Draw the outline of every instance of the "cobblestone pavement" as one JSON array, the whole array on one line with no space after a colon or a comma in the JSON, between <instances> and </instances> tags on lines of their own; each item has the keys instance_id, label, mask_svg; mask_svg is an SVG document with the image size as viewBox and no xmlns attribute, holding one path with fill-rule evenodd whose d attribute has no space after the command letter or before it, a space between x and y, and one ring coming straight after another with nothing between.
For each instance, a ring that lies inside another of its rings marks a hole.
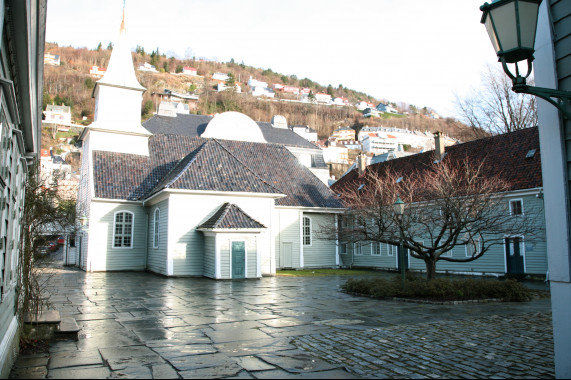
<instances>
[{"instance_id":1,"label":"cobblestone pavement","mask_svg":"<svg viewBox=\"0 0 571 380\"><path fill-rule=\"evenodd\" d=\"M554 378L552 326L550 313L526 313L507 316L493 316L474 319L432 322L357 331L338 331L298 337L294 341L295 345L315 353L332 363L343 365L357 375L367 378L548 378Z\"/></svg>"},{"instance_id":2,"label":"cobblestone pavement","mask_svg":"<svg viewBox=\"0 0 571 380\"><path fill-rule=\"evenodd\" d=\"M338 287L348 279L342 276L292 278L277 277L243 281L216 281L200 278L166 278L148 273L87 273L74 269L53 269L48 285L52 304L63 316L74 316L82 330L78 340L53 341L47 354L20 356L12 372L11 378L329 378L467 377L471 378L554 377L550 309L549 299L540 299L527 303L499 303L452 305L432 305L382 301L340 293Z\"/></svg>"}]
</instances>

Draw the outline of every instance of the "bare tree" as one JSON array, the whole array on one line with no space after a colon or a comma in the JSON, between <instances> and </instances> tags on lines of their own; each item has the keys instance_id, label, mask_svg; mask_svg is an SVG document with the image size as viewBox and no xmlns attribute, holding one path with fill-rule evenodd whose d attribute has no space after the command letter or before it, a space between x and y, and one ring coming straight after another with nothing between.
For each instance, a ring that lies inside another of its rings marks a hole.
<instances>
[{"instance_id":1,"label":"bare tree","mask_svg":"<svg viewBox=\"0 0 571 380\"><path fill-rule=\"evenodd\" d=\"M43 250L49 240L55 235L59 235L67 231L73 230L75 221L75 200L67 198L59 190L57 177L50 181L42 177L39 172L39 165L36 164L31 170L27 178L25 193L25 204L22 217L22 237L20 243L18 297L18 315L19 323L22 324L25 313L36 317L47 305L47 296L45 292L47 281L42 266L49 257Z\"/></svg>"},{"instance_id":2,"label":"bare tree","mask_svg":"<svg viewBox=\"0 0 571 380\"><path fill-rule=\"evenodd\" d=\"M457 96L455 103L460 120L470 126L476 138L480 138L490 134L501 134L535 126L537 122L537 117L535 97L527 94L519 94L512 91L512 82L500 69L488 67L482 78L482 90L473 92L470 96L462 99Z\"/></svg>"},{"instance_id":3,"label":"bare tree","mask_svg":"<svg viewBox=\"0 0 571 380\"><path fill-rule=\"evenodd\" d=\"M509 186L498 176L489 177L483 174L484 162L476 163L466 158L459 161L442 160L433 162L429 166L414 170L405 177L387 168L379 173L368 170L359 179L345 184L336 189L348 209L337 229L322 229L322 236L345 243L366 244L386 243L397 246L402 244L412 257L425 261L428 280L435 278L437 261L468 262L482 257L491 247L504 243L504 236L518 234L530 235L533 231L529 223L534 214L532 210L524 216L512 217L503 196ZM457 246L466 246L471 255L464 258L453 257L445 254ZM393 206L399 196L406 205L403 216L396 215Z\"/></svg>"}]
</instances>

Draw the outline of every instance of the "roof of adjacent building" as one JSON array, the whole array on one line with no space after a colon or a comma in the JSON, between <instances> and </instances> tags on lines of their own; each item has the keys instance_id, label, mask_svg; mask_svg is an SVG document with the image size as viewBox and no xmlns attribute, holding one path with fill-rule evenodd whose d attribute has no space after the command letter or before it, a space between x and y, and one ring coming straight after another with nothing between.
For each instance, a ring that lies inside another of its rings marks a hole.
<instances>
[{"instance_id":1,"label":"roof of adjacent building","mask_svg":"<svg viewBox=\"0 0 571 380\"><path fill-rule=\"evenodd\" d=\"M260 143L202 138L179 135L167 135L157 134L149 137L149 157L138 155L99 151L93 151L95 196L100 198L130 200L143 200L156 193L166 189L242 192L272 194L276 196L276 206L340 208L341 205L336 195L307 168L301 164L287 148L278 144Z\"/></svg>"},{"instance_id":2,"label":"roof of adjacent building","mask_svg":"<svg viewBox=\"0 0 571 380\"><path fill-rule=\"evenodd\" d=\"M443 159L459 164L466 159L476 163L483 163L481 175L490 178L498 176L506 182L510 191L538 188L542 186L541 161L538 128L535 127L446 147ZM385 169L389 168L404 177L414 171L430 170L430 166L435 160L434 151L426 152L382 162L368 166L365 170L380 173ZM362 183L358 172L355 168L331 186L334 191L339 190L343 186L357 186Z\"/></svg>"},{"instance_id":3,"label":"roof of adjacent building","mask_svg":"<svg viewBox=\"0 0 571 380\"><path fill-rule=\"evenodd\" d=\"M48 104L46 107L46 111L52 112L67 113L71 113L71 109L70 106L60 105L62 106L58 105Z\"/></svg>"},{"instance_id":4,"label":"roof of adjacent building","mask_svg":"<svg viewBox=\"0 0 571 380\"><path fill-rule=\"evenodd\" d=\"M148 131L154 134L179 135L191 137L197 137L203 134L208 124L213 118L213 116L201 115L193 115L179 114L174 117L156 115L146 121L143 125ZM313 144L289 129L272 128L271 123L263 122L256 122L260 128L264 138L268 143L281 144L286 146L304 148L317 150L320 149Z\"/></svg>"},{"instance_id":5,"label":"roof of adjacent building","mask_svg":"<svg viewBox=\"0 0 571 380\"><path fill-rule=\"evenodd\" d=\"M244 212L242 209L235 205L227 202L223 204L215 214L197 228L200 229L262 229L266 228L265 226L254 219Z\"/></svg>"}]
</instances>

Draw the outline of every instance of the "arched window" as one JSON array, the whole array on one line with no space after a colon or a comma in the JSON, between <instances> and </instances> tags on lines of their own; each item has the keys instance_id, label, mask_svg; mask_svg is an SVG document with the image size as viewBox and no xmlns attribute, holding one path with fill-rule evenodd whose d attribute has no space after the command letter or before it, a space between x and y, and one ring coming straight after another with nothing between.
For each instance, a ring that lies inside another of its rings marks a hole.
<instances>
[{"instance_id":1,"label":"arched window","mask_svg":"<svg viewBox=\"0 0 571 380\"><path fill-rule=\"evenodd\" d=\"M130 212L126 211L115 212L114 222L113 248L132 248L133 233L134 221L134 214Z\"/></svg>"},{"instance_id":2,"label":"arched window","mask_svg":"<svg viewBox=\"0 0 571 380\"><path fill-rule=\"evenodd\" d=\"M159 230L160 214L160 210L161 209L157 208L154 213L154 228L153 247L158 249L159 245L160 235Z\"/></svg>"},{"instance_id":3,"label":"arched window","mask_svg":"<svg viewBox=\"0 0 571 380\"><path fill-rule=\"evenodd\" d=\"M303 245L307 246L311 246L312 242L311 231L311 219L308 217L303 217Z\"/></svg>"}]
</instances>

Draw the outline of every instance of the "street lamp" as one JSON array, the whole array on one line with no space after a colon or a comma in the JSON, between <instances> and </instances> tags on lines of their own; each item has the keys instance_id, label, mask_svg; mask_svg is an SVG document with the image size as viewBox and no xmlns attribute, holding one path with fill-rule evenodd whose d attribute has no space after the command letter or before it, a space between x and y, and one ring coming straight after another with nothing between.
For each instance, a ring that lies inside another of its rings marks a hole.
<instances>
[{"instance_id":1,"label":"street lamp","mask_svg":"<svg viewBox=\"0 0 571 380\"><path fill-rule=\"evenodd\" d=\"M88 218L87 217L84 212L82 212L79 218L81 229L82 231L86 231L87 229Z\"/></svg>"},{"instance_id":2,"label":"street lamp","mask_svg":"<svg viewBox=\"0 0 571 380\"><path fill-rule=\"evenodd\" d=\"M526 85L526 79L531 75L537 23L539 8L542 0L495 0L490 3L483 4L480 9L483 13L481 21L485 26L489 35L490 39L505 73L511 78L513 85L512 90L517 93L523 93L540 97L558 108L567 119L571 119L571 114L567 110L567 106L571 101L571 92ZM518 63L522 61L527 61L527 72L525 76L520 75ZM507 65L509 63L515 64L515 76L510 70Z\"/></svg>"},{"instance_id":3,"label":"street lamp","mask_svg":"<svg viewBox=\"0 0 571 380\"><path fill-rule=\"evenodd\" d=\"M404 240L404 237L402 225L402 219L404 214L405 204L400 198L400 196L397 196L397 200L393 205L395 216L401 221L401 225L399 225L400 234L399 255L399 259L401 275L402 289L405 290L405 265L404 248L403 244Z\"/></svg>"}]
</instances>

